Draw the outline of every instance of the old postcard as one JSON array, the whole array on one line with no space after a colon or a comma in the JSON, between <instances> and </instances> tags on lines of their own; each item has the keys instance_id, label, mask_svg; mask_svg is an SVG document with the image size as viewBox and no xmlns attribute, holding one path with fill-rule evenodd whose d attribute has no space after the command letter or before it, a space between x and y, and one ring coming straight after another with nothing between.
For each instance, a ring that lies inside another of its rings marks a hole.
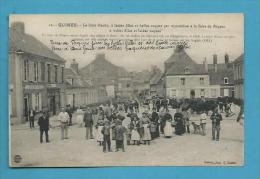
<instances>
[{"instance_id":1,"label":"old postcard","mask_svg":"<svg viewBox=\"0 0 260 179\"><path fill-rule=\"evenodd\" d=\"M244 166L244 160L244 48L244 14L107 14L31 15L9 15L9 159L10 167L85 167L108 166Z\"/></svg>"}]
</instances>

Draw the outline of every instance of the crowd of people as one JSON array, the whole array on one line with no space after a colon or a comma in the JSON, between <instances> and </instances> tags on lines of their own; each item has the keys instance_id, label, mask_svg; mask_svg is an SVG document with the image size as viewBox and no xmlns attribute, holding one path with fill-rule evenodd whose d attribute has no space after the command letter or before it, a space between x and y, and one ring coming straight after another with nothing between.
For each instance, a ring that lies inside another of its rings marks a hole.
<instances>
[{"instance_id":1,"label":"crowd of people","mask_svg":"<svg viewBox=\"0 0 260 179\"><path fill-rule=\"evenodd\" d=\"M103 146L103 152L112 152L111 141L115 141L115 151L119 151L121 149L124 153L125 149L125 139L127 145L150 145L152 140L155 140L160 137L171 138L175 132L176 135L182 135L185 133L191 133L191 131L195 134L206 135L206 128L207 120L211 118L212 126L212 140L220 140L220 123L222 120L222 116L218 109L222 110L218 104L211 112L204 110L198 111L194 111L190 106L185 103L180 104L174 109L169 110L168 106L163 103L150 105L144 107L141 113L139 108L140 104L136 100L113 104L109 103L93 108L88 107L85 111L79 108L74 114L76 117L76 123L81 127L85 127L86 131L85 140L93 139L97 139L98 145ZM61 139L64 140L69 138L68 133L68 128L72 123L72 113L70 114L70 108L61 108L61 111L58 116L60 122L61 134ZM43 143L43 134L45 133L46 142L50 142L48 134L49 126L49 118L47 113L43 111L43 115L39 118L38 123L40 127L40 142ZM193 132L190 128L191 125L193 128Z\"/></svg>"}]
</instances>

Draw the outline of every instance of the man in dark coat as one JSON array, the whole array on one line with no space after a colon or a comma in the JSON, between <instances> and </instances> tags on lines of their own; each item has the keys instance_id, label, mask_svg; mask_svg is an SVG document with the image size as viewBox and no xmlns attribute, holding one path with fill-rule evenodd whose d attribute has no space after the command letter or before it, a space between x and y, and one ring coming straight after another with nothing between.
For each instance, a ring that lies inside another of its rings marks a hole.
<instances>
[{"instance_id":1,"label":"man in dark coat","mask_svg":"<svg viewBox=\"0 0 260 179\"><path fill-rule=\"evenodd\" d=\"M220 131L220 121L222 121L222 115L218 112L218 108L216 107L210 118L212 121L212 140L215 140L219 141Z\"/></svg>"},{"instance_id":2,"label":"man in dark coat","mask_svg":"<svg viewBox=\"0 0 260 179\"><path fill-rule=\"evenodd\" d=\"M125 101L124 104L125 113L129 112L128 111L128 107L129 107L128 101Z\"/></svg>"},{"instance_id":3,"label":"man in dark coat","mask_svg":"<svg viewBox=\"0 0 260 179\"><path fill-rule=\"evenodd\" d=\"M159 112L161 105L160 99L158 98L157 98L155 103L157 111L158 112Z\"/></svg>"},{"instance_id":4,"label":"man in dark coat","mask_svg":"<svg viewBox=\"0 0 260 179\"><path fill-rule=\"evenodd\" d=\"M38 124L40 128L40 143L44 142L43 141L43 133L45 133L46 144L47 143L49 143L49 138L48 134L49 126L49 116L45 113L47 112L42 112L44 113L40 116L42 117L39 117L38 122Z\"/></svg>"},{"instance_id":5,"label":"man in dark coat","mask_svg":"<svg viewBox=\"0 0 260 179\"><path fill-rule=\"evenodd\" d=\"M85 124L86 130L86 139L88 140L90 136L90 139L93 139L93 117L92 112L88 106L86 113L85 111L84 117L83 119Z\"/></svg>"}]
</instances>

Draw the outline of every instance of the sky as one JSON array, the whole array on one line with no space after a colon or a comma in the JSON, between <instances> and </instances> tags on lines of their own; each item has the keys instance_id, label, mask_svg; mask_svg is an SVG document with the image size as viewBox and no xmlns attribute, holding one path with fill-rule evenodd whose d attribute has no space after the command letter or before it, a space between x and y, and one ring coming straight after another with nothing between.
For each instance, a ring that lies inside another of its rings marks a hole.
<instances>
[{"instance_id":1,"label":"sky","mask_svg":"<svg viewBox=\"0 0 260 179\"><path fill-rule=\"evenodd\" d=\"M161 27L148 28L160 30L158 33L150 32L130 33L122 32L122 34L136 34L155 35L153 34L173 36L171 35L182 35L190 37L194 35L204 36L208 35L213 36L222 36L222 38L213 38L212 43L204 42L190 42L190 48L185 50L195 62L200 63L206 58L208 63L212 63L213 54L217 54L219 63L224 62L224 56L227 52L232 62L234 60L244 52L244 19L243 14L87 14L67 15L62 14L58 15L10 15L9 20L9 27L12 22L19 21L24 22L25 26L25 33L32 35L49 47L51 48L50 40L59 41L72 39L72 37L63 37L58 34L72 35L84 34L91 35L103 34L107 35L120 34L108 31L115 28L107 28L106 26L90 27L89 24L116 25L123 24L124 28L117 27L122 30L127 29L125 24L135 25L146 24L150 26L155 25L161 25ZM104 53L107 59L114 64L121 66L130 71L139 71L152 68L151 66L156 65L162 69L164 61L168 59L173 53L175 49L169 49L165 50L152 50L131 52L121 51L113 51L97 50L89 51L84 54L78 51L54 51L60 56L66 60L67 67L71 62L75 58L81 68L94 60L97 53ZM201 28L161 28L166 25L172 25L201 26ZM87 26L67 27L62 27L58 24L75 23ZM204 28L204 25L211 25L211 28ZM223 36L230 36L233 38L223 38ZM144 27L135 29L148 29ZM218 28L221 26L225 28Z\"/></svg>"}]
</instances>

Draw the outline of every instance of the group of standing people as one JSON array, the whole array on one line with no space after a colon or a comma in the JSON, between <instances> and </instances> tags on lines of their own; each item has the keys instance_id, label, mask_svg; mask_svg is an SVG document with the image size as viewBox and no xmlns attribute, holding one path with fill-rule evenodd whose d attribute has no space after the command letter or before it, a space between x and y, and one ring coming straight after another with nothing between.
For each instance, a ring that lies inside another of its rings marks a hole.
<instances>
[{"instance_id":1,"label":"group of standing people","mask_svg":"<svg viewBox=\"0 0 260 179\"><path fill-rule=\"evenodd\" d=\"M176 135L182 135L185 133L190 133L190 125L192 125L194 129L194 133L198 133L202 135L206 135L207 114L203 111L191 115L189 109L180 108L176 110L173 116L165 106L162 106L158 112L156 107L152 107L152 111L145 110L140 117L138 116L139 106L133 109L129 108L126 110L125 106L120 110L120 105L115 105L111 106L107 104L106 106L101 106L96 110L92 110L88 107L84 113L81 109L82 119L86 129L86 133L85 137L87 140L94 139L93 128L96 128L95 136L100 146L103 146L103 152L112 151L111 146L111 140L115 140L116 152L120 149L125 152L124 140L126 139L127 145L138 145L142 144L146 145L150 145L150 141L160 137L161 134L168 138L173 136L174 131ZM62 108L58 116L60 122L61 134L61 139L68 139L68 128L71 124L72 112L68 111L68 109ZM219 140L220 132L220 123L223 118L216 107L210 117L212 124L212 140ZM43 143L43 134L45 133L46 142L50 142L48 134L49 126L49 117L47 113L43 112L38 121L38 125L40 126L40 142ZM126 118L128 118L128 123L124 122ZM96 124L94 124L96 120Z\"/></svg>"}]
</instances>

